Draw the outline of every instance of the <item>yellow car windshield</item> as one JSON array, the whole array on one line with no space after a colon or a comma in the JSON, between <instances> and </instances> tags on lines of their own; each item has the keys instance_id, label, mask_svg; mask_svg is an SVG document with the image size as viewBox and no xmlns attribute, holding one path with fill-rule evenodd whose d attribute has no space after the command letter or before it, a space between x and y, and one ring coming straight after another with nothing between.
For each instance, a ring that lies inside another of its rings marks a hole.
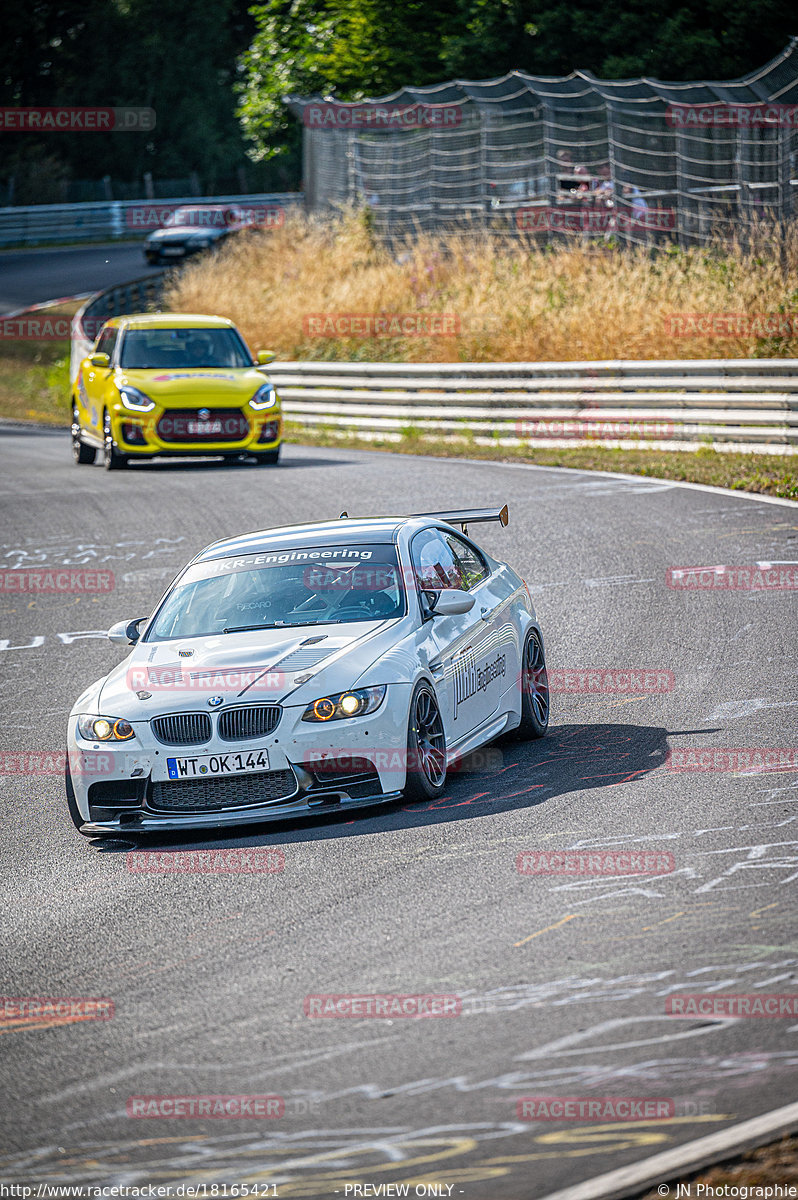
<instances>
[{"instance_id":1,"label":"yellow car windshield","mask_svg":"<svg viewBox=\"0 0 798 1200\"><path fill-rule=\"evenodd\" d=\"M245 368L252 365L252 361L237 330L229 328L175 328L171 329L134 329L126 331L120 353L120 366L127 369Z\"/></svg>"}]
</instances>

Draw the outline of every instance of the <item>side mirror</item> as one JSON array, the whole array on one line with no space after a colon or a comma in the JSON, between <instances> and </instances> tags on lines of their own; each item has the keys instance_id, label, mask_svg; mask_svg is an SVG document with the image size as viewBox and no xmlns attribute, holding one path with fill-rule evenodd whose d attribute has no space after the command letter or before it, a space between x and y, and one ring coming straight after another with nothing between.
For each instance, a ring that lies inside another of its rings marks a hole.
<instances>
[{"instance_id":1,"label":"side mirror","mask_svg":"<svg viewBox=\"0 0 798 1200\"><path fill-rule=\"evenodd\" d=\"M276 357L276 352L261 350L256 353L256 363L259 365L265 365L274 361Z\"/></svg>"},{"instance_id":2,"label":"side mirror","mask_svg":"<svg viewBox=\"0 0 798 1200\"><path fill-rule=\"evenodd\" d=\"M123 620L113 625L107 632L107 637L112 644L123 646L135 645L139 639L139 625L149 618L143 617L132 620Z\"/></svg>"},{"instance_id":3,"label":"side mirror","mask_svg":"<svg viewBox=\"0 0 798 1200\"><path fill-rule=\"evenodd\" d=\"M458 589L444 589L431 595L435 597L432 607L432 617L460 615L470 611L475 602L473 595Z\"/></svg>"},{"instance_id":4,"label":"side mirror","mask_svg":"<svg viewBox=\"0 0 798 1200\"><path fill-rule=\"evenodd\" d=\"M110 366L110 358L108 354L104 353L95 353L89 356L89 361L92 366L99 368L106 368Z\"/></svg>"}]
</instances>

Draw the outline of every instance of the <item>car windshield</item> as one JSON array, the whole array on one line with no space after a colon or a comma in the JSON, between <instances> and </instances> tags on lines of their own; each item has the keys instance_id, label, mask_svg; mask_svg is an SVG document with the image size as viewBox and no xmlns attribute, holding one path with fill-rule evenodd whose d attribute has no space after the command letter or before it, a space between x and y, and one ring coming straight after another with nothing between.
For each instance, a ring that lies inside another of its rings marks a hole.
<instances>
[{"instance_id":1,"label":"car windshield","mask_svg":"<svg viewBox=\"0 0 798 1200\"><path fill-rule=\"evenodd\" d=\"M120 366L130 369L198 368L209 367L242 368L252 365L252 360L236 330L229 328L154 328L128 330L124 337L120 357Z\"/></svg>"},{"instance_id":2,"label":"car windshield","mask_svg":"<svg viewBox=\"0 0 798 1200\"><path fill-rule=\"evenodd\" d=\"M155 641L276 628L393 619L405 614L405 597L394 545L373 544L357 546L335 546L273 550L199 563L192 566L165 597L144 640Z\"/></svg>"},{"instance_id":3,"label":"car windshield","mask_svg":"<svg viewBox=\"0 0 798 1200\"><path fill-rule=\"evenodd\" d=\"M177 209L164 220L164 227L175 227L190 226L198 228L222 228L236 218L229 215L235 210L224 210L216 208L191 207L183 207Z\"/></svg>"}]
</instances>

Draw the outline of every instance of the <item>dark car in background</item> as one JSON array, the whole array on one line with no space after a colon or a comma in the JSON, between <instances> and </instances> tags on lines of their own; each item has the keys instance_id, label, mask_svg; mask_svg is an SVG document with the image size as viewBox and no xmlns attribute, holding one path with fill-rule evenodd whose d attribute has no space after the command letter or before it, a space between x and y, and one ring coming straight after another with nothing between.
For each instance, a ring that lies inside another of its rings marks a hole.
<instances>
[{"instance_id":1,"label":"dark car in background","mask_svg":"<svg viewBox=\"0 0 798 1200\"><path fill-rule=\"evenodd\" d=\"M229 237L253 225L255 219L236 204L198 205L180 206L167 217L163 227L152 232L145 241L144 254L147 262L153 265L173 261L180 261L194 254L218 247Z\"/></svg>"}]
</instances>

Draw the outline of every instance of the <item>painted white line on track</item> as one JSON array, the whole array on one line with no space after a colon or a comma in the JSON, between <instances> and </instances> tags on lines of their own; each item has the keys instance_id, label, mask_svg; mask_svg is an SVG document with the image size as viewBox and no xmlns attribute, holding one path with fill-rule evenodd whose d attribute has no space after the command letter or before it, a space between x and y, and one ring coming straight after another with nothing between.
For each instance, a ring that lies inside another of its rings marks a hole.
<instances>
[{"instance_id":1,"label":"painted white line on track","mask_svg":"<svg viewBox=\"0 0 798 1200\"><path fill-rule=\"evenodd\" d=\"M626 1167L615 1170L547 1195L542 1200L618 1200L639 1195L654 1185L676 1180L682 1176L739 1155L750 1149L767 1143L781 1135L798 1128L798 1103L793 1103L714 1134L698 1139Z\"/></svg>"}]
</instances>

